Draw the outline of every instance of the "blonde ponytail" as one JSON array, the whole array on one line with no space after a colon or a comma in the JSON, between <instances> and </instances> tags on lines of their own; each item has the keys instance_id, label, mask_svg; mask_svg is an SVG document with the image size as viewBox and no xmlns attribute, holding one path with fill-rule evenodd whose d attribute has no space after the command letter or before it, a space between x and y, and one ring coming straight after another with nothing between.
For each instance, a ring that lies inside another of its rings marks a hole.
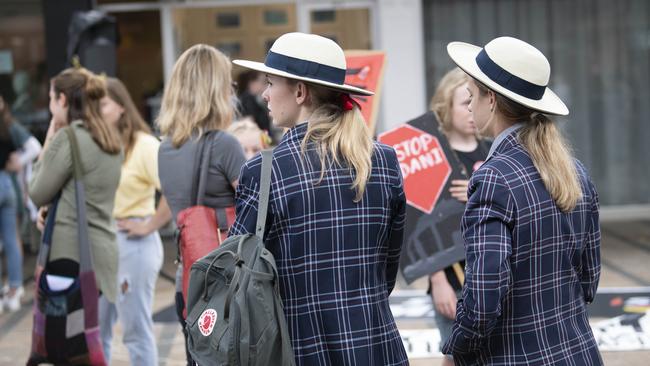
<instances>
[{"instance_id":1,"label":"blonde ponytail","mask_svg":"<svg viewBox=\"0 0 650 366\"><path fill-rule=\"evenodd\" d=\"M569 146L553 122L546 116L540 113L533 112L528 122L519 131L519 140L529 153L534 164L538 171L545 186L561 211L566 212L572 211L575 207L582 194L581 186L578 177L574 160Z\"/></svg>"},{"instance_id":2,"label":"blonde ponytail","mask_svg":"<svg viewBox=\"0 0 650 366\"><path fill-rule=\"evenodd\" d=\"M571 148L551 119L545 115L495 93L496 101L496 111L505 120L511 123L524 122L524 126L519 130L518 137L519 141L527 150L535 167L538 171L547 190L561 211L566 212L572 211L582 196L582 192ZM487 86L474 79L481 97L486 96L490 90Z\"/></svg>"},{"instance_id":3,"label":"blonde ponytail","mask_svg":"<svg viewBox=\"0 0 650 366\"><path fill-rule=\"evenodd\" d=\"M351 173L354 177L351 188L356 191L354 202L359 202L363 197L371 171L372 165L373 142L360 110L355 105L352 110L344 111L339 102L341 94L327 89L309 85L313 103L316 107L310 118L307 131L301 146L303 154L309 143L314 143L318 150L321 166L320 183L324 177L326 170L332 163L349 168Z\"/></svg>"}]
</instances>

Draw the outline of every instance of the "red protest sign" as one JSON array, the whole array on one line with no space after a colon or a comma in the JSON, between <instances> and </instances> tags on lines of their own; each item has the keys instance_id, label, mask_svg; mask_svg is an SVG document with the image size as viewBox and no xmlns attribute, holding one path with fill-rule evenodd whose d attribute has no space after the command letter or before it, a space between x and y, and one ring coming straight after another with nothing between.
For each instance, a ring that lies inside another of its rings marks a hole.
<instances>
[{"instance_id":1,"label":"red protest sign","mask_svg":"<svg viewBox=\"0 0 650 366\"><path fill-rule=\"evenodd\" d=\"M347 84L372 91L376 94L373 96L354 96L354 99L358 102L361 107L361 111L371 132L374 132L377 115L385 62L385 53L381 51L353 50L345 50L347 68L345 82Z\"/></svg>"},{"instance_id":2,"label":"red protest sign","mask_svg":"<svg viewBox=\"0 0 650 366\"><path fill-rule=\"evenodd\" d=\"M379 135L379 141L392 146L396 151L404 181L404 189L408 204L427 214L431 213L443 190L452 171L450 164L437 137L407 124Z\"/></svg>"}]
</instances>

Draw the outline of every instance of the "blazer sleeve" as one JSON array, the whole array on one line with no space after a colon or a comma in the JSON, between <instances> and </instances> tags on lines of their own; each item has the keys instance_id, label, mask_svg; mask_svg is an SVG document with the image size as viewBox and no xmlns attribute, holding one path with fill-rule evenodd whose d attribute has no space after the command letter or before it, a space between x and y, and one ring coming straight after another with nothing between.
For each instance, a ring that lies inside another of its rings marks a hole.
<instances>
[{"instance_id":1,"label":"blazer sleeve","mask_svg":"<svg viewBox=\"0 0 650 366\"><path fill-rule=\"evenodd\" d=\"M229 235L241 235L249 233L254 234L256 226L258 209L258 204L260 193L261 158L258 159L254 158L241 167L239 178L239 182L236 189L236 219L230 230ZM267 215L267 223L268 221L268 213Z\"/></svg>"},{"instance_id":2,"label":"blazer sleeve","mask_svg":"<svg viewBox=\"0 0 650 366\"><path fill-rule=\"evenodd\" d=\"M49 204L61 190L66 183L72 176L72 160L70 146L68 138L64 130L60 129L56 134L40 160L34 164L32 178L29 184L29 195L35 205L39 207Z\"/></svg>"},{"instance_id":3,"label":"blazer sleeve","mask_svg":"<svg viewBox=\"0 0 650 366\"><path fill-rule=\"evenodd\" d=\"M514 202L506 182L502 175L486 167L475 172L470 180L468 193L469 197L463 219L463 233L466 250L466 277L462 296L457 305L457 317L450 336L443 348L444 354L460 354L473 352L480 348L486 338L493 330L502 311L502 302L511 285L511 275L510 258L512 251L512 230L514 219Z\"/></svg>"},{"instance_id":4,"label":"blazer sleeve","mask_svg":"<svg viewBox=\"0 0 650 366\"><path fill-rule=\"evenodd\" d=\"M400 257L404 236L404 232L406 220L406 199L403 187L403 179L397 158L393 150L392 155L394 159L397 175L396 183L392 186L392 203L391 201L392 211L391 225L387 258L387 266L386 270L388 293L391 293L395 285L399 264Z\"/></svg>"},{"instance_id":5,"label":"blazer sleeve","mask_svg":"<svg viewBox=\"0 0 650 366\"><path fill-rule=\"evenodd\" d=\"M587 235L585 246L582 253L581 262L582 266L580 276L585 303L591 303L594 299L595 294L597 289L600 276L601 265L600 254L600 248L601 236L599 218L599 201L598 194L591 183L591 191L592 197L590 217L590 229Z\"/></svg>"}]
</instances>

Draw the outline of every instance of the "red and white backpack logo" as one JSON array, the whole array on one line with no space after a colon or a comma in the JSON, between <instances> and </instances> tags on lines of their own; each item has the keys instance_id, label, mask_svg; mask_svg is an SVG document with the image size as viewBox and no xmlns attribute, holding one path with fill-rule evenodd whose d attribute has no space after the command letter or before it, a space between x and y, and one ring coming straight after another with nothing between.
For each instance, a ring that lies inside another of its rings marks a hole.
<instances>
[{"instance_id":1,"label":"red and white backpack logo","mask_svg":"<svg viewBox=\"0 0 650 366\"><path fill-rule=\"evenodd\" d=\"M216 323L217 319L217 312L213 309L206 309L201 315L198 321L199 329L203 336L209 336L212 332Z\"/></svg>"}]
</instances>

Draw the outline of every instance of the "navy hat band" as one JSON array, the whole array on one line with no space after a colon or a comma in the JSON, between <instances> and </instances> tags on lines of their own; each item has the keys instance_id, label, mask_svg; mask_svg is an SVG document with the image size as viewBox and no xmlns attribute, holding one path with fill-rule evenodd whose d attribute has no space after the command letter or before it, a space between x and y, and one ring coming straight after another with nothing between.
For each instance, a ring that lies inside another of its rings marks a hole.
<instances>
[{"instance_id":1,"label":"navy hat band","mask_svg":"<svg viewBox=\"0 0 650 366\"><path fill-rule=\"evenodd\" d=\"M529 82L510 73L495 63L488 55L483 48L476 57L476 62L480 70L492 80L499 85L517 94L530 99L539 100L543 97L547 86L540 86Z\"/></svg>"},{"instance_id":2,"label":"navy hat band","mask_svg":"<svg viewBox=\"0 0 650 366\"><path fill-rule=\"evenodd\" d=\"M315 79L336 84L343 85L345 80L346 70L310 61L300 59L276 53L269 51L264 64L268 67L290 73L297 76Z\"/></svg>"}]
</instances>

